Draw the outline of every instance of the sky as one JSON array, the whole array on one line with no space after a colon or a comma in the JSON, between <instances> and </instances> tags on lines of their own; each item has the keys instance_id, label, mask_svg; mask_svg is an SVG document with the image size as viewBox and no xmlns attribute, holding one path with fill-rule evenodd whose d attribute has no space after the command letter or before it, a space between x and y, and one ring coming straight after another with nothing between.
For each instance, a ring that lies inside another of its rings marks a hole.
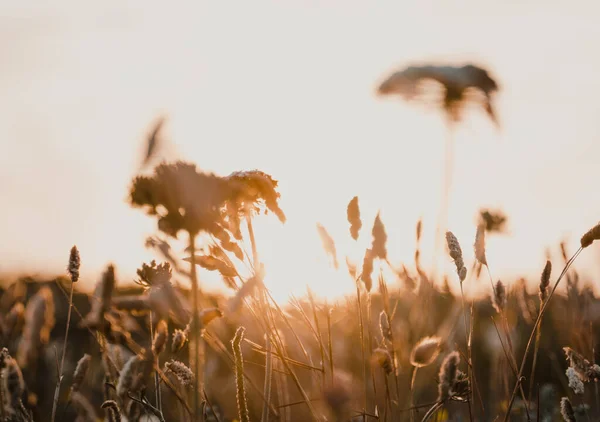
<instances>
[{"instance_id":1,"label":"sky","mask_svg":"<svg viewBox=\"0 0 600 422\"><path fill-rule=\"evenodd\" d=\"M202 169L224 175L237 170L259 168L280 180L281 204L289 219L283 227L275 218L261 217L256 222L258 249L267 266L267 283L278 297L302 293L308 283L319 295L337 296L355 288L343 268L333 271L320 247L315 224L320 221L335 238L342 263L345 254L360 262L374 217L379 210L389 235L390 260L395 264L412 261L415 223L424 218L424 258L431 256L448 132L439 111L375 95L376 86L391 72L418 63L462 64L471 62L488 68L502 88L496 98L501 127L499 131L478 111L469 112L454 132L455 168L448 220L470 263L477 211L482 207L501 208L509 216L508 234L488 238L488 259L494 277L506 279L522 275L539 277L548 248L559 265L558 243L565 238L573 252L582 233L600 220L597 167L600 95L599 6L592 2L543 1L507 2L430 0L417 2L336 0L325 1L291 0L283 2L256 0L163 4L159 2L107 1L92 5L70 0L51 4L29 1L0 3L0 91L0 260L0 273L58 274L64 271L70 247L76 243L81 251L83 283L91 288L106 264L114 262L121 282L133 281L136 267L156 256L144 248L144 239L156 231L155 222L127 204L127 193L142 156L145 137L156 117L167 115L165 134L170 146L169 157L193 161ZM360 198L365 228L357 245L349 241L345 207L355 194ZM600 275L600 249L594 248L583 253L576 267L592 279ZM211 288L220 286L214 275L202 273L202 282ZM452 271L452 263L446 260L444 269Z\"/></svg>"}]
</instances>

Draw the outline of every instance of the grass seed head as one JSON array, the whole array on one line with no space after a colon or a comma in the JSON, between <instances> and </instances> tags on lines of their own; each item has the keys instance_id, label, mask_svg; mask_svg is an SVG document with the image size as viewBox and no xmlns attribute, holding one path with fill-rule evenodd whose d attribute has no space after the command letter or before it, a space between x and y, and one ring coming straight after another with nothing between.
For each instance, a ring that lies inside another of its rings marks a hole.
<instances>
[{"instance_id":1,"label":"grass seed head","mask_svg":"<svg viewBox=\"0 0 600 422\"><path fill-rule=\"evenodd\" d=\"M493 298L493 305L498 313L502 313L505 308L507 300L506 291L504 284L499 280L498 280L494 287Z\"/></svg>"},{"instance_id":2,"label":"grass seed head","mask_svg":"<svg viewBox=\"0 0 600 422\"><path fill-rule=\"evenodd\" d=\"M411 364L416 367L424 367L430 365L438 356L441 350L441 338L437 337L425 337L420 340L413 348L411 352L410 361Z\"/></svg>"},{"instance_id":3,"label":"grass seed head","mask_svg":"<svg viewBox=\"0 0 600 422\"><path fill-rule=\"evenodd\" d=\"M581 246L581 248L585 248L589 246L596 240L600 239L600 223L598 223L584 234L581 238L580 240Z\"/></svg>"},{"instance_id":4,"label":"grass seed head","mask_svg":"<svg viewBox=\"0 0 600 422\"><path fill-rule=\"evenodd\" d=\"M460 356L458 352L454 351L447 356L442 363L439 374L438 395L438 400L445 400L450 397L454 385L457 378L458 368L460 361Z\"/></svg>"},{"instance_id":5,"label":"grass seed head","mask_svg":"<svg viewBox=\"0 0 600 422\"><path fill-rule=\"evenodd\" d=\"M86 353L77 363L76 368L74 372L73 377L71 388L71 392L79 391L80 388L88 371L90 364L91 360L91 356Z\"/></svg>"},{"instance_id":6,"label":"grass seed head","mask_svg":"<svg viewBox=\"0 0 600 422\"><path fill-rule=\"evenodd\" d=\"M164 320L160 320L156 327L156 329L152 346L152 351L155 356L157 356L164 351L168 338L168 325Z\"/></svg>"},{"instance_id":7,"label":"grass seed head","mask_svg":"<svg viewBox=\"0 0 600 422\"><path fill-rule=\"evenodd\" d=\"M165 363L165 372L170 372L174 374L183 386L192 386L194 382L194 375L190 368L183 363L175 360L170 361Z\"/></svg>"},{"instance_id":8,"label":"grass seed head","mask_svg":"<svg viewBox=\"0 0 600 422\"><path fill-rule=\"evenodd\" d=\"M568 380L568 384L570 388L575 392L573 393L580 395L584 393L584 384L582 380L577 373L573 367L568 367L566 373Z\"/></svg>"},{"instance_id":9,"label":"grass seed head","mask_svg":"<svg viewBox=\"0 0 600 422\"><path fill-rule=\"evenodd\" d=\"M479 224L477 229L474 246L475 256L478 261L483 265L487 265L487 261L485 247L485 227L483 224Z\"/></svg>"},{"instance_id":10,"label":"grass seed head","mask_svg":"<svg viewBox=\"0 0 600 422\"><path fill-rule=\"evenodd\" d=\"M360 230L362 227L358 197L354 196L347 206L347 218L350 225L350 231L351 237L355 240L357 240L359 235Z\"/></svg>"},{"instance_id":11,"label":"grass seed head","mask_svg":"<svg viewBox=\"0 0 600 422\"><path fill-rule=\"evenodd\" d=\"M70 255L69 262L67 270L73 283L78 281L79 277L79 271L81 262L80 259L80 255L78 250L76 246L73 246L70 251Z\"/></svg>"},{"instance_id":12,"label":"grass seed head","mask_svg":"<svg viewBox=\"0 0 600 422\"><path fill-rule=\"evenodd\" d=\"M539 289L540 290L539 297L542 302L546 300L548 293L548 286L549 286L552 267L551 261L547 259L547 261L541 275Z\"/></svg>"},{"instance_id":13,"label":"grass seed head","mask_svg":"<svg viewBox=\"0 0 600 422\"><path fill-rule=\"evenodd\" d=\"M572 406L570 401L567 397L563 397L561 400L560 405L560 411L563 418L565 422L576 422L575 414Z\"/></svg>"}]
</instances>

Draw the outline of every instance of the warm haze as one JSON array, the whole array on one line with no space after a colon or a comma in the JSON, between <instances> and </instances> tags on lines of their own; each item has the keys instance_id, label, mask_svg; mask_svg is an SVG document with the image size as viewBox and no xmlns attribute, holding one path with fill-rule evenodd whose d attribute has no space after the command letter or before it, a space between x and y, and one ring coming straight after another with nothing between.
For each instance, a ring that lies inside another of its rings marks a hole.
<instances>
[{"instance_id":1,"label":"warm haze","mask_svg":"<svg viewBox=\"0 0 600 422\"><path fill-rule=\"evenodd\" d=\"M143 152L145 136L156 116L167 115L165 131L171 146L170 156L195 161L199 167L223 175L239 169L262 169L280 181L281 205L289 219L283 227L274 218L256 220L258 248L267 268L268 284L280 299L309 285L320 295L333 296L353 290L342 259L346 253L359 262L369 239L365 236L357 246L349 241L344 208L353 195L359 195L366 230L379 209L388 230L390 260L394 263L412 260L415 223L424 217L424 260L429 260L440 192L445 126L438 112L374 94L377 85L389 71L421 61L474 62L488 67L501 84L497 102L501 130L497 132L481 112L468 113L456 133L455 170L448 221L471 262L477 210L482 207L501 207L509 217L509 236L489 236L488 259L497 277L538 274L543 267L546 247L558 258L558 242L567 238L573 251L581 234L600 219L596 167L600 84L595 77L600 69L598 6L591 2L533 1L526 4L470 1L450 5L443 2L294 1L280 2L258 0L250 2L199 2L187 7L163 6L156 2L107 2L93 7L69 0L55 7L27 2L0 5L3 69L0 73L0 178L0 239L0 273L35 272L54 274L64 272L70 246L77 243L82 255L82 279L90 288L107 261L115 262L120 279L132 279L141 262L154 256L143 247L144 238L155 230L155 222L129 207L125 197ZM336 274L321 249L315 223L321 222L335 238L342 266ZM576 263L582 272L598 276L597 251L590 251Z\"/></svg>"}]
</instances>

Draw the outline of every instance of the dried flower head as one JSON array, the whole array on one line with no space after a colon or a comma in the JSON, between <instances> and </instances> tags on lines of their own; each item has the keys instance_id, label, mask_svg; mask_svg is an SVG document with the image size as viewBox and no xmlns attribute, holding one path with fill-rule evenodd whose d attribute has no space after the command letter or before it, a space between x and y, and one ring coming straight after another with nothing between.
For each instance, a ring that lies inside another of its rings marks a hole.
<instances>
[{"instance_id":1,"label":"dried flower head","mask_svg":"<svg viewBox=\"0 0 600 422\"><path fill-rule=\"evenodd\" d=\"M360 278L366 286L367 292L371 290L373 282L372 278L373 266L375 256L372 249L366 249L363 261L362 269Z\"/></svg>"},{"instance_id":2,"label":"dried flower head","mask_svg":"<svg viewBox=\"0 0 600 422\"><path fill-rule=\"evenodd\" d=\"M36 361L42 345L48 344L50 333L54 326L55 322L55 317L54 302L52 292L49 287L44 286L28 301L25 313L25 324L22 336L19 345L17 353L17 360L20 367L25 368Z\"/></svg>"},{"instance_id":3,"label":"dried flower head","mask_svg":"<svg viewBox=\"0 0 600 422\"><path fill-rule=\"evenodd\" d=\"M600 223L598 223L584 234L581 238L580 242L581 244L581 248L585 248L589 246L596 240L600 239Z\"/></svg>"},{"instance_id":4,"label":"dried flower head","mask_svg":"<svg viewBox=\"0 0 600 422\"><path fill-rule=\"evenodd\" d=\"M154 259L149 264L143 263L141 268L137 269L138 278L137 283L145 287L163 285L170 282L172 275L171 265L167 262L164 262L158 265Z\"/></svg>"},{"instance_id":5,"label":"dried flower head","mask_svg":"<svg viewBox=\"0 0 600 422\"><path fill-rule=\"evenodd\" d=\"M355 240L357 240L359 235L360 230L362 227L362 223L360 214L359 201L357 195L348 203L347 210L347 219L350 224L350 231L351 237Z\"/></svg>"},{"instance_id":6,"label":"dried flower head","mask_svg":"<svg viewBox=\"0 0 600 422\"><path fill-rule=\"evenodd\" d=\"M542 302L546 300L548 293L548 286L549 286L552 267L551 261L547 260L541 276L539 288L540 291L539 296Z\"/></svg>"},{"instance_id":7,"label":"dried flower head","mask_svg":"<svg viewBox=\"0 0 600 422\"><path fill-rule=\"evenodd\" d=\"M155 356L157 356L164 351L168 338L168 325L164 320L160 320L157 325L152 346L152 351Z\"/></svg>"},{"instance_id":8,"label":"dried flower head","mask_svg":"<svg viewBox=\"0 0 600 422\"><path fill-rule=\"evenodd\" d=\"M335 243L333 239L327 231L325 227L318 223L317 224L317 230L324 250L331 258L335 269L339 268Z\"/></svg>"},{"instance_id":9,"label":"dried flower head","mask_svg":"<svg viewBox=\"0 0 600 422\"><path fill-rule=\"evenodd\" d=\"M584 394L584 384L582 380L577 373L573 367L569 367L566 371L566 376L567 374L569 388L573 390L575 394Z\"/></svg>"},{"instance_id":10,"label":"dried flower head","mask_svg":"<svg viewBox=\"0 0 600 422\"><path fill-rule=\"evenodd\" d=\"M469 64L461 67L449 66L411 66L392 74L379 86L378 91L379 95L388 95L397 94L408 100L425 97L423 90L423 81L435 81L443 88L443 98L441 98L441 105L450 118L456 121L460 120L462 110L467 103L472 103L480 105L492 120L497 123L492 101L492 95L499 89L496 81L490 77L487 71L477 66Z\"/></svg>"},{"instance_id":11,"label":"dried flower head","mask_svg":"<svg viewBox=\"0 0 600 422\"><path fill-rule=\"evenodd\" d=\"M435 337L424 337L414 346L411 352L410 361L413 366L418 367L422 367L430 365L437 357L441 350L441 338L433 336Z\"/></svg>"},{"instance_id":12,"label":"dried flower head","mask_svg":"<svg viewBox=\"0 0 600 422\"><path fill-rule=\"evenodd\" d=\"M239 209L244 211L250 208L258 209L257 204L264 202L266 209L276 215L283 224L286 220L285 215L279 206L278 202L280 195L277 191L278 182L269 175L259 170L253 170L249 171L241 171L230 174L225 180L231 184L233 192L231 202L239 206Z\"/></svg>"},{"instance_id":13,"label":"dried flower head","mask_svg":"<svg viewBox=\"0 0 600 422\"><path fill-rule=\"evenodd\" d=\"M493 305L498 313L502 313L506 305L507 299L506 294L506 290L504 285L499 279L494 287L493 301Z\"/></svg>"},{"instance_id":14,"label":"dried flower head","mask_svg":"<svg viewBox=\"0 0 600 422\"><path fill-rule=\"evenodd\" d=\"M108 419L111 421L119 422L122 420L122 416L118 405L116 401L112 400L107 400L102 403L101 408L106 410L110 412L112 416L112 417Z\"/></svg>"},{"instance_id":15,"label":"dried flower head","mask_svg":"<svg viewBox=\"0 0 600 422\"><path fill-rule=\"evenodd\" d=\"M440 368L438 390L438 400L441 401L445 400L452 395L453 388L457 379L458 367L460 361L460 357L459 353L455 351L446 356Z\"/></svg>"},{"instance_id":16,"label":"dried flower head","mask_svg":"<svg viewBox=\"0 0 600 422\"><path fill-rule=\"evenodd\" d=\"M236 396L238 407L239 420L242 422L249 422L249 415L245 385L244 376L244 370L242 349L241 344L244 338L245 328L241 325L236 331L234 336L231 342L233 351L235 371L236 389Z\"/></svg>"},{"instance_id":17,"label":"dried flower head","mask_svg":"<svg viewBox=\"0 0 600 422\"><path fill-rule=\"evenodd\" d=\"M71 388L71 392L79 391L80 388L88 371L91 360L91 355L86 353L77 363L73 376Z\"/></svg>"},{"instance_id":18,"label":"dried flower head","mask_svg":"<svg viewBox=\"0 0 600 422\"><path fill-rule=\"evenodd\" d=\"M67 270L73 283L78 281L79 277L80 261L80 255L78 250L76 246L71 247L69 262Z\"/></svg>"},{"instance_id":19,"label":"dried flower head","mask_svg":"<svg viewBox=\"0 0 600 422\"><path fill-rule=\"evenodd\" d=\"M153 360L148 353L143 350L141 353L133 356L127 361L121 370L116 389L117 395L119 398L123 399L127 398L127 393L129 392L134 393L140 390L144 385L153 368Z\"/></svg>"},{"instance_id":20,"label":"dried flower head","mask_svg":"<svg viewBox=\"0 0 600 422\"><path fill-rule=\"evenodd\" d=\"M502 211L498 210L494 210L482 209L479 214L480 224L484 224L486 232L491 233L503 233L506 229L507 217Z\"/></svg>"},{"instance_id":21,"label":"dried flower head","mask_svg":"<svg viewBox=\"0 0 600 422\"><path fill-rule=\"evenodd\" d=\"M569 362L571 367L575 370L581 379L586 382L588 381L588 373L591 367L591 363L580 354L569 347L564 347L563 350L565 352L566 358Z\"/></svg>"},{"instance_id":22,"label":"dried flower head","mask_svg":"<svg viewBox=\"0 0 600 422\"><path fill-rule=\"evenodd\" d=\"M454 261L459 279L461 283L466 279L466 274L467 270L464 264L462 252L460 245L456 237L452 232L448 231L446 234L446 238L449 254Z\"/></svg>"},{"instance_id":23,"label":"dried flower head","mask_svg":"<svg viewBox=\"0 0 600 422\"><path fill-rule=\"evenodd\" d=\"M392 337L392 333L391 328L389 323L389 319L387 314L385 311L381 311L380 315L379 316L379 322L381 334L384 339L390 342L391 342Z\"/></svg>"},{"instance_id":24,"label":"dried flower head","mask_svg":"<svg viewBox=\"0 0 600 422\"><path fill-rule=\"evenodd\" d=\"M188 368L184 363L174 360L165 363L165 372L170 372L174 374L178 379L181 384L185 386L192 386L194 382L194 375L190 368Z\"/></svg>"},{"instance_id":25,"label":"dried flower head","mask_svg":"<svg viewBox=\"0 0 600 422\"><path fill-rule=\"evenodd\" d=\"M566 397L561 398L560 407L561 414L565 422L576 422L575 414L572 406L570 400Z\"/></svg>"},{"instance_id":26,"label":"dried flower head","mask_svg":"<svg viewBox=\"0 0 600 422\"><path fill-rule=\"evenodd\" d=\"M373 240L371 249L374 257L384 260L387 259L387 248L386 250L387 235L382 221L379 212L374 221L372 232Z\"/></svg>"},{"instance_id":27,"label":"dried flower head","mask_svg":"<svg viewBox=\"0 0 600 422\"><path fill-rule=\"evenodd\" d=\"M182 349L184 345L188 338L187 331L188 330L184 330L176 329L174 332L172 340L171 351L172 353L176 353Z\"/></svg>"},{"instance_id":28,"label":"dried flower head","mask_svg":"<svg viewBox=\"0 0 600 422\"><path fill-rule=\"evenodd\" d=\"M387 349L383 348L378 348L373 351L373 362L381 367L387 375L391 374L393 371L393 367L392 358L390 353Z\"/></svg>"},{"instance_id":29,"label":"dried flower head","mask_svg":"<svg viewBox=\"0 0 600 422\"><path fill-rule=\"evenodd\" d=\"M483 265L487 265L486 253L485 248L485 227L483 224L479 224L477 229L474 246L475 254L476 259Z\"/></svg>"}]
</instances>

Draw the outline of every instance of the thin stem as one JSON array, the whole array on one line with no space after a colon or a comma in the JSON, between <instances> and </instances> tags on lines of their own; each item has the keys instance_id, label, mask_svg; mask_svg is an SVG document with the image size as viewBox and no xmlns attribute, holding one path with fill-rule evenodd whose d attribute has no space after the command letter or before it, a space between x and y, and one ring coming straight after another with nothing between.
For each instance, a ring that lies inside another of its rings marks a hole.
<instances>
[{"instance_id":1,"label":"thin stem","mask_svg":"<svg viewBox=\"0 0 600 422\"><path fill-rule=\"evenodd\" d=\"M422 422L427 422L437 411L437 410L443 406L444 402L440 401L440 402L435 403L428 411L425 415L422 420Z\"/></svg>"},{"instance_id":2,"label":"thin stem","mask_svg":"<svg viewBox=\"0 0 600 422\"><path fill-rule=\"evenodd\" d=\"M535 372L537 362L537 358L539 350L541 335L541 328L539 325L536 330L535 342L533 360L530 378L529 387L529 394L528 399L530 404L533 391Z\"/></svg>"},{"instance_id":3,"label":"thin stem","mask_svg":"<svg viewBox=\"0 0 600 422\"><path fill-rule=\"evenodd\" d=\"M263 394L266 400L263 404L261 422L269 422L269 417L270 411L269 409L271 397L272 367L272 352L271 354L272 347L269 334L266 334L265 337L266 346L265 363L265 379L263 391Z\"/></svg>"},{"instance_id":4,"label":"thin stem","mask_svg":"<svg viewBox=\"0 0 600 422\"><path fill-rule=\"evenodd\" d=\"M73 300L74 284L72 280L71 282L69 298L69 303L66 327L61 360L59 371L57 384L55 390L52 412L51 421L54 422L59 399L60 388L62 383L63 378L63 374L64 362L67 348L68 336L70 325L71 316Z\"/></svg>"},{"instance_id":5,"label":"thin stem","mask_svg":"<svg viewBox=\"0 0 600 422\"><path fill-rule=\"evenodd\" d=\"M469 324L468 326L465 306L463 285L462 281L460 284L461 294L462 310L464 322L465 330L465 340L467 343L467 357L468 361L467 370L467 379L473 380L474 376L473 375L474 373L472 367L472 355L471 344L470 340L471 336L470 334L471 328ZM472 400L468 400L468 405L470 421L473 422L472 407ZM470 391L468 396L472 396L472 391Z\"/></svg>"},{"instance_id":6,"label":"thin stem","mask_svg":"<svg viewBox=\"0 0 600 422\"><path fill-rule=\"evenodd\" d=\"M328 331L328 338L329 360L330 364L331 380L333 384L334 378L334 374L333 351L332 341L331 322L331 309L326 305L326 316Z\"/></svg>"},{"instance_id":7,"label":"thin stem","mask_svg":"<svg viewBox=\"0 0 600 422\"><path fill-rule=\"evenodd\" d=\"M414 422L416 413L417 413L417 410L414 406L414 386L415 384L418 367L414 366L416 367L413 367L413 371L411 379L410 389L409 394L410 392L410 406L414 411L414 413L411 409L410 416L411 422Z\"/></svg>"},{"instance_id":8,"label":"thin stem","mask_svg":"<svg viewBox=\"0 0 600 422\"><path fill-rule=\"evenodd\" d=\"M193 402L194 418L197 418L200 407L200 390L201 386L200 375L200 363L199 354L200 350L199 315L198 290L198 284L195 257L195 234L189 233L189 245L191 257L190 262L191 268L190 273L192 288L193 311L192 320L194 343L193 359L194 367L194 397Z\"/></svg>"},{"instance_id":9,"label":"thin stem","mask_svg":"<svg viewBox=\"0 0 600 422\"><path fill-rule=\"evenodd\" d=\"M553 287L545 302L543 303L529 338L517 377L516 388L520 383L519 381L522 375L527 357L530 348L538 326L540 326L543 316L560 282L569 269L572 264L583 250L581 246L569 260L568 260ZM510 413L514 400L514 392L507 410L504 421L508 421Z\"/></svg>"},{"instance_id":10,"label":"thin stem","mask_svg":"<svg viewBox=\"0 0 600 422\"><path fill-rule=\"evenodd\" d=\"M359 281L357 278L356 283L356 287L357 301L359 321L359 339L361 346L361 353L363 365L362 364L363 380L364 388L365 388L363 404L364 409L366 412L367 405L368 383L366 372L366 366L367 364L365 356L364 337L363 317L362 312L362 306L361 295ZM366 418L363 415L363 422L364 422Z\"/></svg>"},{"instance_id":11,"label":"thin stem","mask_svg":"<svg viewBox=\"0 0 600 422\"><path fill-rule=\"evenodd\" d=\"M160 378L158 372L154 370L155 394L156 406L162 413L162 403L160 385ZM153 320L153 311L150 311L149 315L150 321L150 336L152 340L154 339ZM159 368L159 359L158 354L154 357L155 362L154 363L156 368Z\"/></svg>"}]
</instances>

